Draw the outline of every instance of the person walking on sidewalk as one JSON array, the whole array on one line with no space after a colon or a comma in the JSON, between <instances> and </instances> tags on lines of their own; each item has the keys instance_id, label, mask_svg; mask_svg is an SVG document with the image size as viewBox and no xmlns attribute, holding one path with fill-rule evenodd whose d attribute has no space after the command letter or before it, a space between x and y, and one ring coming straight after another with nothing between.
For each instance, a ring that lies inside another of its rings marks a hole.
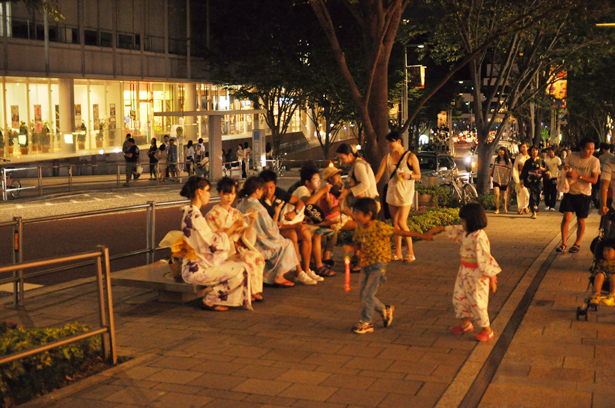
<instances>
[{"instance_id":1,"label":"person walking on sidewalk","mask_svg":"<svg viewBox=\"0 0 615 408\"><path fill-rule=\"evenodd\" d=\"M559 175L559 168L562 163L560 158L555 155L555 148L551 145L547 150L547 157L544 161L546 165L547 169L543 183L544 198L546 209L547 210L555 211L555 207L558 195L557 186L557 182Z\"/></svg>"},{"instance_id":2,"label":"person walking on sidewalk","mask_svg":"<svg viewBox=\"0 0 615 408\"><path fill-rule=\"evenodd\" d=\"M532 219L536 219L540 200L541 187L540 183L544 173L546 170L545 163L538 156L538 149L536 146L532 146L531 151L531 156L525 163L520 176L521 187L528 187L530 197L529 202L529 207L532 212Z\"/></svg>"},{"instance_id":3,"label":"person walking on sidewalk","mask_svg":"<svg viewBox=\"0 0 615 408\"><path fill-rule=\"evenodd\" d=\"M140 173L137 172L137 167L140 163L140 153L138 147L136 146L134 138L128 138L128 148L124 155L126 165L125 167L126 183L124 184L125 188L130 186L129 182L132 176L136 182L140 176Z\"/></svg>"},{"instance_id":4,"label":"person walking on sidewalk","mask_svg":"<svg viewBox=\"0 0 615 408\"><path fill-rule=\"evenodd\" d=\"M513 179L516 185L515 188L517 195L518 213L521 214L524 212L528 213L529 211L528 207L529 203L529 193L528 189L521 186L520 175L526 160L530 158L530 156L528 152L529 148L529 143L522 143L520 150L520 154L517 155L513 168Z\"/></svg>"},{"instance_id":5,"label":"person walking on sidewalk","mask_svg":"<svg viewBox=\"0 0 615 408\"><path fill-rule=\"evenodd\" d=\"M359 249L361 254L360 296L362 308L361 320L353 326L352 331L358 334L372 333L374 329L372 323L374 310L382 315L384 327L389 327L393 320L394 306L384 304L375 296L379 286L386 281L386 268L392 257L390 239L391 235L397 235L409 237L421 238L429 241L433 240L432 231L425 234L421 234L410 231L400 230L375 219L378 213L378 207L376 201L371 198L359 198L354 205L354 212L358 225L353 238L354 245L343 247L346 253Z\"/></svg>"},{"instance_id":6,"label":"person walking on sidewalk","mask_svg":"<svg viewBox=\"0 0 615 408\"><path fill-rule=\"evenodd\" d=\"M560 207L560 211L563 215L561 227L562 244L555 250L558 252L565 252L567 248L567 240L569 225L572 218L573 212L577 214L577 237L574 245L570 248L568 252L573 253L579 252L581 240L585 230L585 220L588 216L591 202L591 194L592 184L595 184L601 171L599 159L593 156L594 148L594 142L588 138L584 138L579 142L580 152L572 152L564 161L564 170L570 186L569 192L564 194Z\"/></svg>"},{"instance_id":7,"label":"person walking on sidewalk","mask_svg":"<svg viewBox=\"0 0 615 408\"><path fill-rule=\"evenodd\" d=\"M502 270L490 252L490 242L484 230L487 225L487 216L480 203L469 203L461 208L459 214L461 225L434 228L431 232L436 233L442 231L446 232L447 237L460 244L461 265L458 272L454 288L453 301L456 317L462 320L461 324L450 329L455 334L462 334L473 331L474 327L470 319L474 319L475 324L482 327L482 331L473 338L479 341L487 341L494 338L494 334L490 326L488 311L489 289L496 290L496 276Z\"/></svg>"},{"instance_id":8,"label":"person walking on sidewalk","mask_svg":"<svg viewBox=\"0 0 615 408\"><path fill-rule=\"evenodd\" d=\"M503 200L504 213L508 213L508 200L507 189L510 182L513 164L509 156L508 151L505 147L502 146L498 148L497 156L494 160L493 166L491 172L491 176L493 179L493 186L495 197L496 209L495 214L499 214L500 198L500 192L502 192Z\"/></svg>"}]
</instances>

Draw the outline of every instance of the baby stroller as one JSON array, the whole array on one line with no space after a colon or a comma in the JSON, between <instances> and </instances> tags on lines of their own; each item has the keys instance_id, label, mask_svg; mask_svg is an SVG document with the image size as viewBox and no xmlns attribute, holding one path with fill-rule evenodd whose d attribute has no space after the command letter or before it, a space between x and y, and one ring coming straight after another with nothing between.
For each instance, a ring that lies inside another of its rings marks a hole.
<instances>
[{"instance_id":1,"label":"baby stroller","mask_svg":"<svg viewBox=\"0 0 615 408\"><path fill-rule=\"evenodd\" d=\"M590 302L594 291L594 282L597 271L597 263L602 259L604 246L607 240L611 240L615 238L615 211L609 211L606 216L602 216L598 236L591 241L590 250L594 256L589 270L592 274L589 278L587 289L583 304L577 308L576 315L577 321L584 317L587 322L588 319L588 314L589 310L598 311L598 304L592 303ZM605 280L602 287L601 294L608 294L609 282Z\"/></svg>"}]
</instances>

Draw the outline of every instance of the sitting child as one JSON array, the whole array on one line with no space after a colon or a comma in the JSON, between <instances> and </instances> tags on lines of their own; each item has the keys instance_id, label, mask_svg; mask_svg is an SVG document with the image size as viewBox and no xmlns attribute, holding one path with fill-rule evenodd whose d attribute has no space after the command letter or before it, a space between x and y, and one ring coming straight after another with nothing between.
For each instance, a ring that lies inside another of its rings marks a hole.
<instances>
[{"instance_id":1,"label":"sitting child","mask_svg":"<svg viewBox=\"0 0 615 408\"><path fill-rule=\"evenodd\" d=\"M614 278L615 270L615 239L608 239L601 244L602 250L598 249L597 260L595 267L593 268L594 286L594 293L589 303L598 305L601 301L607 306L615 306L615 282ZM605 281L609 281L610 289L610 294L606 297L601 297L602 288Z\"/></svg>"}]
</instances>

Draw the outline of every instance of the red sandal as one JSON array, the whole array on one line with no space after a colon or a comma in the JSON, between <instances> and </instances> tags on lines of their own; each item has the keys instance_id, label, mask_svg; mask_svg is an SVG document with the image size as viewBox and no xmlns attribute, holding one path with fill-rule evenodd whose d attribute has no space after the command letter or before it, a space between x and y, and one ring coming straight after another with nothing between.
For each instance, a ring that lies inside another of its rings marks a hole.
<instances>
[{"instance_id":1,"label":"red sandal","mask_svg":"<svg viewBox=\"0 0 615 408\"><path fill-rule=\"evenodd\" d=\"M471 322L468 325L464 326L461 325L455 326L451 329L452 333L457 334L462 334L466 332L471 332L475 329L474 328Z\"/></svg>"}]
</instances>

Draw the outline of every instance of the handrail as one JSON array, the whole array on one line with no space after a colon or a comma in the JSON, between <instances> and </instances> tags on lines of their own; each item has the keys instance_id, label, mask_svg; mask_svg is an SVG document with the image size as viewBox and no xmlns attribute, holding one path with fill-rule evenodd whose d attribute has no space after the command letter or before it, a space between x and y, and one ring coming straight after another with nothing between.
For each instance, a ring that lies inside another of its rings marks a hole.
<instances>
[{"instance_id":1,"label":"handrail","mask_svg":"<svg viewBox=\"0 0 615 408\"><path fill-rule=\"evenodd\" d=\"M19 276L21 291L20 297L23 305L23 279L30 276L21 273L25 269L85 259L95 259L97 275L100 327L96 329L31 349L11 354L0 358L0 365L39 353L97 335L101 335L103 356L105 360L111 359L113 364L117 364L117 359L111 283L110 276L110 262L108 248L104 246L99 246L98 250L67 256L11 265L0 268L0 273L9 272L20 272ZM104 259L104 269L102 264ZM103 334L108 334L107 338Z\"/></svg>"}]
</instances>

